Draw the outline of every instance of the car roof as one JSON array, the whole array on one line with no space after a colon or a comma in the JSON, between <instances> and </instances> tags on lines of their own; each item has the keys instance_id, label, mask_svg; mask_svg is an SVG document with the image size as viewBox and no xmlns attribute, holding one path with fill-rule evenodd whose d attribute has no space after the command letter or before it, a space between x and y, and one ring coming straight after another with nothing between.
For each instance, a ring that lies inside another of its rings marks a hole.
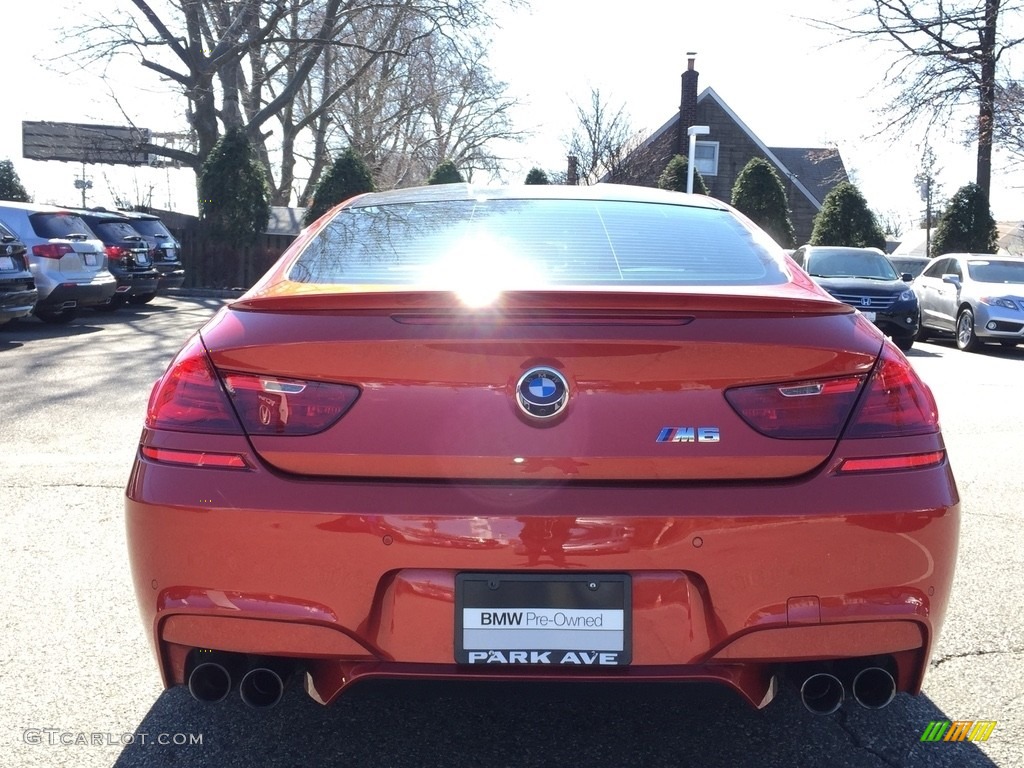
<instances>
[{"instance_id":1,"label":"car roof","mask_svg":"<svg viewBox=\"0 0 1024 768\"><path fill-rule=\"evenodd\" d=\"M50 204L27 203L8 201L0 201L0 208L8 209L21 210L30 213L48 212L79 213L75 209L63 206L58 206Z\"/></svg>"},{"instance_id":2,"label":"car roof","mask_svg":"<svg viewBox=\"0 0 1024 768\"><path fill-rule=\"evenodd\" d=\"M390 204L450 201L466 201L478 199L556 199L664 203L724 210L729 210L730 206L718 200L703 195L691 194L638 186L605 183L586 186L554 185L530 185L478 186L467 183L456 183L425 186L379 192L366 193L348 201L347 207L361 207Z\"/></svg>"},{"instance_id":3,"label":"car roof","mask_svg":"<svg viewBox=\"0 0 1024 768\"><path fill-rule=\"evenodd\" d=\"M140 220L155 220L160 221L160 217L154 214L150 213L135 211L128 211L118 210L117 213L126 218Z\"/></svg>"},{"instance_id":4,"label":"car roof","mask_svg":"<svg viewBox=\"0 0 1024 768\"><path fill-rule=\"evenodd\" d=\"M103 210L71 208L70 210L86 219L92 219L98 221L129 221L128 217L119 212Z\"/></svg>"}]
</instances>

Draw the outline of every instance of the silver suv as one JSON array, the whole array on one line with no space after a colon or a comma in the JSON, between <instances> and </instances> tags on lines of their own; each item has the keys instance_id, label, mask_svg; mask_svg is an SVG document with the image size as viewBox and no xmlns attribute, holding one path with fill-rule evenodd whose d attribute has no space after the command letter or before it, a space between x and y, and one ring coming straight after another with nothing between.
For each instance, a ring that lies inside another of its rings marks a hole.
<instances>
[{"instance_id":1,"label":"silver suv","mask_svg":"<svg viewBox=\"0 0 1024 768\"><path fill-rule=\"evenodd\" d=\"M110 301L117 287L116 280L106 267L106 254L103 246L80 217L73 212L54 206L2 201L0 205L0 220L22 240L27 248L26 254L39 296L34 312L42 321L58 323L67 322L74 318L80 308L102 305Z\"/></svg>"}]
</instances>

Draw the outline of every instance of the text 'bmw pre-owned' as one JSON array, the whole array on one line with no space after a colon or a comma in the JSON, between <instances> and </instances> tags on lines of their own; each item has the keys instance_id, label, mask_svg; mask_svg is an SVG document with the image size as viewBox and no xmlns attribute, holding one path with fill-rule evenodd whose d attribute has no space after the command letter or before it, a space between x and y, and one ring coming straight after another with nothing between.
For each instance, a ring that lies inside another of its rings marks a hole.
<instances>
[{"instance_id":1,"label":"text 'bmw pre-owned'","mask_svg":"<svg viewBox=\"0 0 1024 768\"><path fill-rule=\"evenodd\" d=\"M187 685L200 701L220 701L234 690L253 707L276 705L290 680L327 705L357 681L394 677L426 679L715 682L763 708L788 678L812 712L834 713L847 698L880 709L901 692L918 694L947 608L957 549L960 503L931 393L896 346L864 315L828 295L759 229L728 205L706 197L617 185L485 188L454 184L361 195L310 225L263 279L189 338L152 391L125 504L134 587L165 686Z\"/></svg>"}]
</instances>

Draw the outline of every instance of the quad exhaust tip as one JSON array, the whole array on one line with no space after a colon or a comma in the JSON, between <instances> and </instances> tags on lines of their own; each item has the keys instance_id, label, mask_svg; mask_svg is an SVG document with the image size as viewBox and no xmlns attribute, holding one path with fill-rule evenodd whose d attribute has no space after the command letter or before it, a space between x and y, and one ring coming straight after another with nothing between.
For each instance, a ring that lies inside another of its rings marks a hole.
<instances>
[{"instance_id":1,"label":"quad exhaust tip","mask_svg":"<svg viewBox=\"0 0 1024 768\"><path fill-rule=\"evenodd\" d=\"M236 684L241 700L248 706L258 709L266 709L276 706L281 700L293 668L291 660L272 658L251 659L247 664L245 655L221 652L203 652L190 657L191 666L186 676L187 687L195 700L205 703L217 703L225 700Z\"/></svg>"},{"instance_id":2,"label":"quad exhaust tip","mask_svg":"<svg viewBox=\"0 0 1024 768\"><path fill-rule=\"evenodd\" d=\"M806 678L800 688L801 701L808 710L814 714L825 715L834 714L842 705L845 698L845 689L840 679L832 674L821 672L810 675Z\"/></svg>"},{"instance_id":3,"label":"quad exhaust tip","mask_svg":"<svg viewBox=\"0 0 1024 768\"><path fill-rule=\"evenodd\" d=\"M187 683L189 691L195 700L207 703L215 703L224 700L228 695L232 687L232 675L226 666L216 661L206 661L196 665L189 674Z\"/></svg>"},{"instance_id":4,"label":"quad exhaust tip","mask_svg":"<svg viewBox=\"0 0 1024 768\"><path fill-rule=\"evenodd\" d=\"M887 706L893 701L896 691L896 684L892 674L882 667L866 667L855 675L852 685L852 693L855 700L862 706L869 709L881 709Z\"/></svg>"},{"instance_id":5,"label":"quad exhaust tip","mask_svg":"<svg viewBox=\"0 0 1024 768\"><path fill-rule=\"evenodd\" d=\"M268 667L259 666L251 669L242 677L239 687L240 697L245 704L253 708L261 709L274 707L280 702L284 689L284 680L278 672Z\"/></svg>"}]
</instances>

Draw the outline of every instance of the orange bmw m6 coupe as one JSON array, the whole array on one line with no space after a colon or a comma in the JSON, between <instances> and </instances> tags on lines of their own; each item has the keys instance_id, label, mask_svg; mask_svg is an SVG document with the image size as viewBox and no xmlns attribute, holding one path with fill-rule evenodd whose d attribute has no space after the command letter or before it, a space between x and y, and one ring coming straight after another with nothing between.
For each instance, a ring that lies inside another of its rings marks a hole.
<instances>
[{"instance_id":1,"label":"orange bmw m6 coupe","mask_svg":"<svg viewBox=\"0 0 1024 768\"><path fill-rule=\"evenodd\" d=\"M451 184L357 196L308 227L264 278L189 338L153 389L127 492L126 519L135 590L165 686L186 685L200 701L220 701L235 690L252 707L272 707L292 680L325 705L359 681L377 678L716 682L763 708L789 679L811 711L830 714L849 700L880 709L901 692L918 694L946 610L957 551L960 503L932 395L901 353L861 314L822 291L757 227L730 206L706 197L617 185L484 188Z\"/></svg>"}]
</instances>

